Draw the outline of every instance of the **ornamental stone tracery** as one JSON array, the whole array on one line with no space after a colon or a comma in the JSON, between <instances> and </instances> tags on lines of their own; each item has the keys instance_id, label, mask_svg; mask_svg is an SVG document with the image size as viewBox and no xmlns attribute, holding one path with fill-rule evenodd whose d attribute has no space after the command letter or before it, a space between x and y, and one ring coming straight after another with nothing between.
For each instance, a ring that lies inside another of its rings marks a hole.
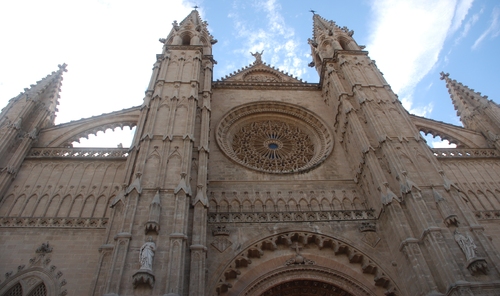
<instances>
[{"instance_id":1,"label":"ornamental stone tracery","mask_svg":"<svg viewBox=\"0 0 500 296\"><path fill-rule=\"evenodd\" d=\"M244 166L252 169L269 173L293 173L312 169L323 161L331 152L333 145L332 137L322 122L309 112L283 103L260 103L241 107L231 112L222 119L217 130L217 140L219 145L229 158Z\"/></svg>"},{"instance_id":2,"label":"ornamental stone tracery","mask_svg":"<svg viewBox=\"0 0 500 296\"><path fill-rule=\"evenodd\" d=\"M271 120L251 123L243 127L234 135L232 147L236 157L250 166L259 169L267 171L296 171L307 165L314 155L314 146L309 136L298 127L289 124L284 122Z\"/></svg>"}]
</instances>

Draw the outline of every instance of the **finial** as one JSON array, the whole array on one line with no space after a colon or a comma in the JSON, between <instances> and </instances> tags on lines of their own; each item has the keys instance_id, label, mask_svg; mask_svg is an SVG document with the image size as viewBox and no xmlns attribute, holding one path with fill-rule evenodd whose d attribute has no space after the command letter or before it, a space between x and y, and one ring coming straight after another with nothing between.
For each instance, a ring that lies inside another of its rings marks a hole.
<instances>
[{"instance_id":1,"label":"finial","mask_svg":"<svg viewBox=\"0 0 500 296\"><path fill-rule=\"evenodd\" d=\"M441 75L440 79L443 80L447 78L448 78L449 74L450 73L446 73L442 72L439 74Z\"/></svg>"},{"instance_id":2,"label":"finial","mask_svg":"<svg viewBox=\"0 0 500 296\"><path fill-rule=\"evenodd\" d=\"M193 10L196 10L201 7L197 6L196 4L193 8L195 9Z\"/></svg>"},{"instance_id":3,"label":"finial","mask_svg":"<svg viewBox=\"0 0 500 296\"><path fill-rule=\"evenodd\" d=\"M310 12L314 13L312 14L315 15L315 12L317 12L311 9Z\"/></svg>"},{"instance_id":4,"label":"finial","mask_svg":"<svg viewBox=\"0 0 500 296\"><path fill-rule=\"evenodd\" d=\"M58 68L63 71L66 72L67 72L67 68L66 70L67 64L65 63L61 64L63 65L58 65Z\"/></svg>"}]
</instances>

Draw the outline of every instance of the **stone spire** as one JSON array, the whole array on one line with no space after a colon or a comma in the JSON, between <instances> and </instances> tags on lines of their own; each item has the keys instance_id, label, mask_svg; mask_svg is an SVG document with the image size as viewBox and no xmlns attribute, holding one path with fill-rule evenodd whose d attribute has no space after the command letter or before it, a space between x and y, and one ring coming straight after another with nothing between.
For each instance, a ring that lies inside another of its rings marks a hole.
<instances>
[{"instance_id":1,"label":"stone spire","mask_svg":"<svg viewBox=\"0 0 500 296\"><path fill-rule=\"evenodd\" d=\"M209 32L207 26L208 28L208 23L202 20L197 10L193 10L180 24L175 21L172 24L172 28L167 38L165 39L161 38L160 41L166 45L164 46L173 45L196 45L206 47L211 50L211 46L217 42ZM206 54L208 52L203 52Z\"/></svg>"},{"instance_id":2,"label":"stone spire","mask_svg":"<svg viewBox=\"0 0 500 296\"><path fill-rule=\"evenodd\" d=\"M334 21L329 21L314 13L313 16L313 38L308 40L309 45L310 43L313 58L313 62L308 65L312 66L316 66L318 73L321 73L321 64L326 59L333 59L336 52L342 50L359 51L363 49L363 46L359 47L353 38L354 31L347 28L346 26L342 27L338 26Z\"/></svg>"},{"instance_id":3,"label":"stone spire","mask_svg":"<svg viewBox=\"0 0 500 296\"><path fill-rule=\"evenodd\" d=\"M487 99L488 97L484 96L465 85L450 78L448 73L441 72L441 80L445 80L447 87L455 109L464 127L481 133L492 142L491 143L498 148L500 148L500 106L492 101Z\"/></svg>"},{"instance_id":4,"label":"stone spire","mask_svg":"<svg viewBox=\"0 0 500 296\"><path fill-rule=\"evenodd\" d=\"M63 79L62 74L68 70L66 70L66 64L58 65L58 67L60 68L33 84L18 95L10 100L7 106L2 111L0 115L0 124L4 120L8 120L12 121L21 117L28 111L24 108L15 107L23 103L23 99L27 101L32 100L44 104L46 109L50 114L48 120L43 122L43 126L38 127L41 128L54 125L55 113L57 110L58 101Z\"/></svg>"},{"instance_id":5,"label":"stone spire","mask_svg":"<svg viewBox=\"0 0 500 296\"><path fill-rule=\"evenodd\" d=\"M54 125L55 113L57 109L59 94L62 83L62 75L66 70L66 64L59 65L59 70L54 72L27 88L17 96L11 99L6 108L4 108L0 114L0 198L17 173L18 169L27 153L37 139L40 129Z\"/></svg>"}]
</instances>

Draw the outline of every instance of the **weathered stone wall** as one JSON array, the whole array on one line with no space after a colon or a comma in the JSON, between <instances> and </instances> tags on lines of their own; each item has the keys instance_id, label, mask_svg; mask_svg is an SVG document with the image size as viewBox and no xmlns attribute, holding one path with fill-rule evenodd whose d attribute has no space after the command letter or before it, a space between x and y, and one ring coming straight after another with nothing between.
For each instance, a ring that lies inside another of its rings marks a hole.
<instances>
[{"instance_id":1,"label":"weathered stone wall","mask_svg":"<svg viewBox=\"0 0 500 296\"><path fill-rule=\"evenodd\" d=\"M10 187L0 205L0 217L27 217L92 218L103 218L109 216L109 204L111 200L117 193L123 181L123 169L124 161L98 161L64 160L30 159L23 163L15 180Z\"/></svg>"},{"instance_id":2,"label":"weathered stone wall","mask_svg":"<svg viewBox=\"0 0 500 296\"><path fill-rule=\"evenodd\" d=\"M66 290L68 295L91 295L100 256L99 248L104 240L106 229L96 229L68 228L14 227L5 228L1 227L0 232L2 239L0 246L0 271L1 275L10 274L8 278L2 277L0 284L0 293L6 285L10 285L22 279L29 278L30 271L44 271L50 280L45 283L53 283L60 288L60 292ZM52 251L43 256L35 251L43 244L48 242ZM49 295L63 295L54 293Z\"/></svg>"},{"instance_id":3,"label":"weathered stone wall","mask_svg":"<svg viewBox=\"0 0 500 296\"><path fill-rule=\"evenodd\" d=\"M0 283L0 291L21 280L23 283L36 282L42 278L45 284L52 283L54 287L47 287L50 293L68 291L68 295L88 295L93 293L101 258L100 248L107 240L107 228L111 225L110 216L111 212L110 204L120 188L123 178L123 170L124 160L113 160L79 159L77 154L70 159L48 158L39 157L25 160L5 197L0 203L0 236L3 242L0 246L0 273L11 275ZM45 254L36 251L43 243L48 243L52 251ZM98 156L81 155L80 158Z\"/></svg>"}]
</instances>

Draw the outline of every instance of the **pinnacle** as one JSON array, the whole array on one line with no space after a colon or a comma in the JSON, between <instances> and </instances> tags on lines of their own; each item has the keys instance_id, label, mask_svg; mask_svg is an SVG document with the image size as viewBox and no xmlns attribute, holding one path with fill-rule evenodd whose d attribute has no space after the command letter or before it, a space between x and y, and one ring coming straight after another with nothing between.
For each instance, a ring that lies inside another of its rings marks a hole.
<instances>
[{"instance_id":1,"label":"pinnacle","mask_svg":"<svg viewBox=\"0 0 500 296\"><path fill-rule=\"evenodd\" d=\"M67 72L67 64L58 65L59 70L53 72L40 80L35 83L37 84L31 84L29 88L25 88L23 92L20 93L17 97L24 95L30 96L39 94L46 90L50 85L57 89L57 92L59 92L61 84L63 72Z\"/></svg>"}]
</instances>

